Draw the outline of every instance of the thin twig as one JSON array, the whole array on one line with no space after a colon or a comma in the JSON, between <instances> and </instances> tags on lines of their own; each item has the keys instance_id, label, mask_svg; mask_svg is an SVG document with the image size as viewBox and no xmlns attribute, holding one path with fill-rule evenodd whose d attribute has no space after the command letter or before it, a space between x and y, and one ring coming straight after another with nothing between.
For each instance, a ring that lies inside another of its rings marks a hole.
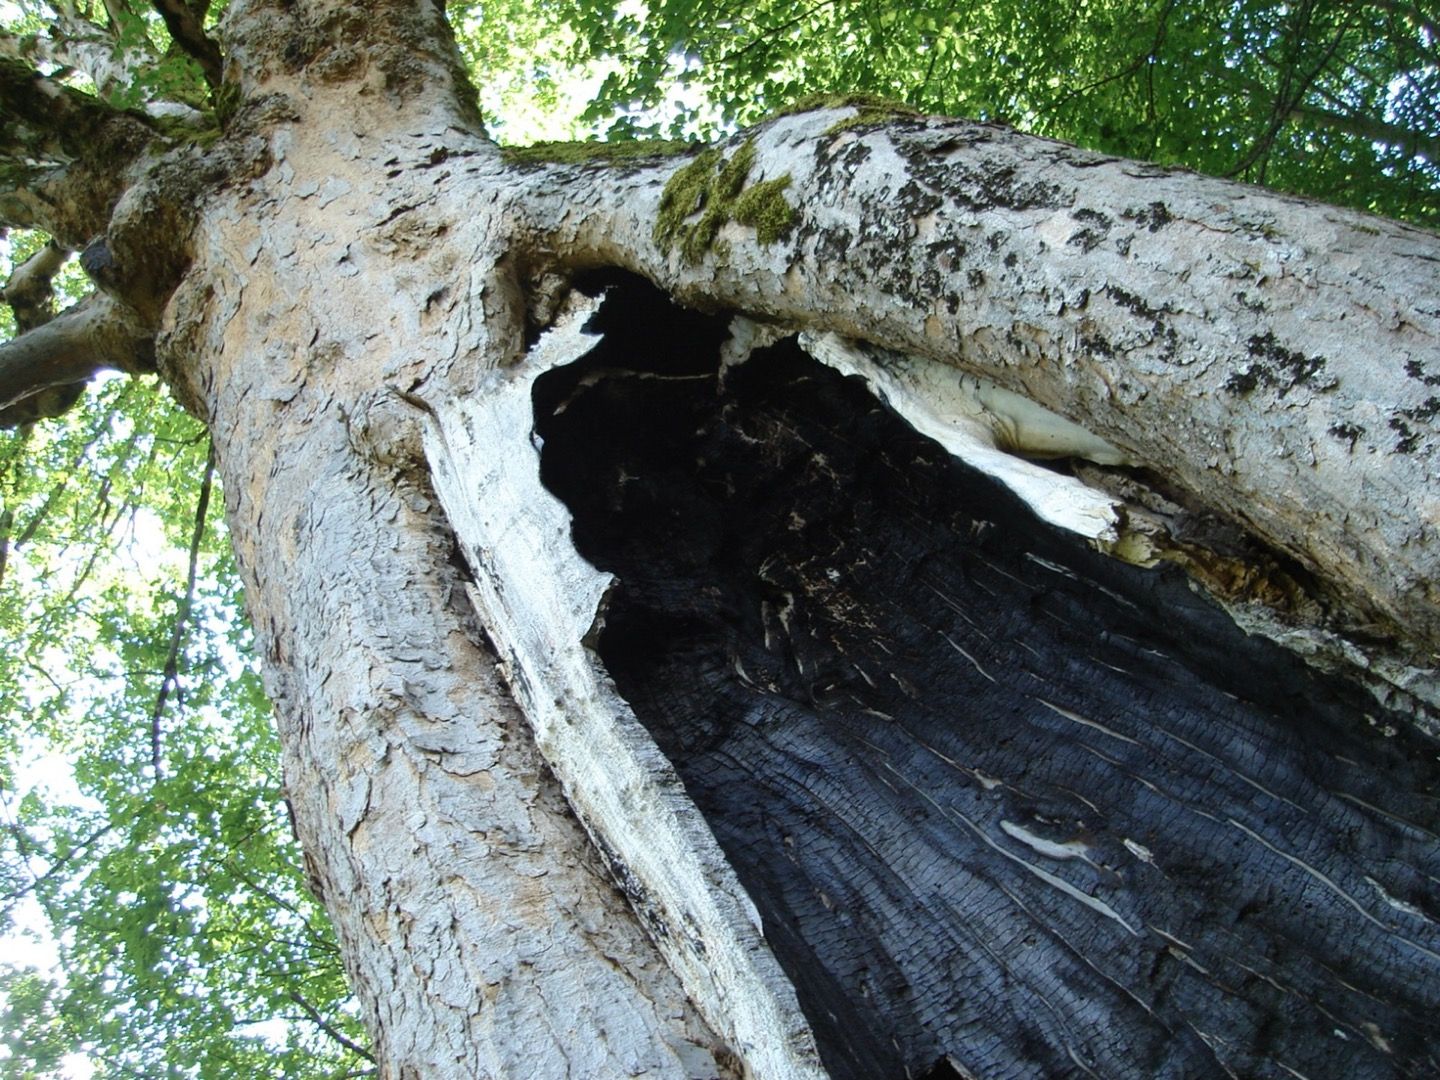
<instances>
[{"instance_id":1,"label":"thin twig","mask_svg":"<svg viewBox=\"0 0 1440 1080\"><path fill-rule=\"evenodd\" d=\"M1157 17L1155 33L1148 47L1123 68L1077 88L1072 88L1041 108L1040 112L1053 113L1073 100L1116 81L1127 78L1146 66L1153 67L1153 60L1164 43L1168 28L1168 20L1176 4L1176 0L1168 0Z\"/></svg>"},{"instance_id":2,"label":"thin twig","mask_svg":"<svg viewBox=\"0 0 1440 1080\"><path fill-rule=\"evenodd\" d=\"M177 614L160 689L150 725L151 761L155 781L162 777L162 719L167 700L172 691L178 690L179 656L192 610L200 549L205 527L216 461L213 441L209 449L196 507L194 525L190 547L186 589Z\"/></svg>"},{"instance_id":3,"label":"thin twig","mask_svg":"<svg viewBox=\"0 0 1440 1080\"><path fill-rule=\"evenodd\" d=\"M1280 131L1333 58L1351 27L1348 20L1342 24L1317 64L1307 72L1301 72L1298 83L1293 90L1305 40L1312 23L1314 4L1307 1L1296 11L1296 25L1294 45L1281 73L1281 84L1277 90L1272 117L1252 148L1225 176L1233 178L1246 172L1259 161L1258 182L1264 183L1269 154Z\"/></svg>"},{"instance_id":4,"label":"thin twig","mask_svg":"<svg viewBox=\"0 0 1440 1080\"><path fill-rule=\"evenodd\" d=\"M116 827L109 821L77 844L63 857L57 859L38 875L29 870L31 881L0 896L0 902L10 905L33 892L75 860L76 856L87 850ZM25 852L29 842L18 823L8 827L15 837L17 848L27 861L36 855L33 850Z\"/></svg>"},{"instance_id":5,"label":"thin twig","mask_svg":"<svg viewBox=\"0 0 1440 1080\"><path fill-rule=\"evenodd\" d=\"M353 1041L332 1025L308 1002L292 989L286 996L303 1010L312 1023L342 1046L369 1061L374 1062L375 1058L368 1050Z\"/></svg>"}]
</instances>

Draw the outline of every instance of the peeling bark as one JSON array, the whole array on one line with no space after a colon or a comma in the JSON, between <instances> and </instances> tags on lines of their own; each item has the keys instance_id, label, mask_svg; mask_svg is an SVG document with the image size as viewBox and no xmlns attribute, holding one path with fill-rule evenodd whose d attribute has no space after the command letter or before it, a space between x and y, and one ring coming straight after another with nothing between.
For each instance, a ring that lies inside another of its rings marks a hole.
<instances>
[{"instance_id":1,"label":"peeling bark","mask_svg":"<svg viewBox=\"0 0 1440 1080\"><path fill-rule=\"evenodd\" d=\"M473 593L477 608L500 646L507 681L534 731L538 748L555 767L567 793L633 907L699 1007L755 1075L782 1080L823 1077L805 1018L767 946L756 910L676 777L587 648L575 647L592 639L604 622L609 576L597 573L572 546L566 509L541 488L529 437L534 379L551 366L572 361L589 350L590 341L573 328L589 311L584 309L529 356L522 369L487 382L482 392L435 405L425 444L439 495L477 578Z\"/></svg>"}]
</instances>

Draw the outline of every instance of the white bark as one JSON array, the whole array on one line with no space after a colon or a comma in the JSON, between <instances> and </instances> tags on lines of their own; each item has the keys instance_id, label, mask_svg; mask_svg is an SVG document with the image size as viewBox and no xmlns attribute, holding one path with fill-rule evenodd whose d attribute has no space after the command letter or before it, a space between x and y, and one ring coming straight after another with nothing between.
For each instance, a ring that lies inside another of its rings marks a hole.
<instances>
[{"instance_id":1,"label":"white bark","mask_svg":"<svg viewBox=\"0 0 1440 1080\"><path fill-rule=\"evenodd\" d=\"M1116 500L1078 480L1033 464L1019 454L1041 457L1077 457L1103 464L1130 464L1123 452L1083 428L985 380L961 374L950 367L920 358L890 354L878 357L832 334L806 339L806 348L818 359L842 373L861 377L878 397L892 407L918 431L936 440L956 457L1001 480L1044 520L1100 543L1117 542L1121 508Z\"/></svg>"},{"instance_id":2,"label":"white bark","mask_svg":"<svg viewBox=\"0 0 1440 1080\"><path fill-rule=\"evenodd\" d=\"M116 40L97 24L65 12L62 6L50 26L48 36L23 39L0 35L0 54L32 63L74 68L90 81L99 95L109 97L128 87L140 69L154 59L147 50L122 50Z\"/></svg>"},{"instance_id":3,"label":"white bark","mask_svg":"<svg viewBox=\"0 0 1440 1080\"><path fill-rule=\"evenodd\" d=\"M823 1077L812 1038L793 991L766 945L758 914L671 766L617 693L596 656L582 645L602 622L610 576L597 572L574 551L566 508L540 485L538 456L531 444L533 380L551 366L575 361L594 345L577 327L592 308L583 307L549 335L518 370L499 373L471 395L438 403L425 441L437 491L478 578L473 594L483 620L500 647L510 685L534 732L540 752L553 764L579 817L588 825L665 957L704 1013L757 1076L782 1080Z\"/></svg>"}]
</instances>

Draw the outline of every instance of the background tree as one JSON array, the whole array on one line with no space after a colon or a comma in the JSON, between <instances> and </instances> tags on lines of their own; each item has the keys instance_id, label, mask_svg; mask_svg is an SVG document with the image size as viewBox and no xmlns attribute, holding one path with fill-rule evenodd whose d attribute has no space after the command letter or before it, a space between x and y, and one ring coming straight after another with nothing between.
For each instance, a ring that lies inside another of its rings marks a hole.
<instances>
[{"instance_id":1,"label":"background tree","mask_svg":"<svg viewBox=\"0 0 1440 1080\"><path fill-rule=\"evenodd\" d=\"M50 282L72 299L87 286L66 253L78 253L90 279L115 287L142 326L111 319L45 392L14 401L5 477L7 762L23 760L39 737L76 752L83 803L32 796L9 808L8 894L35 897L62 933L67 985L49 990L31 974L10 976L13 1049L43 1066L71 1047L87 1048L117 1075L154 1074L159 1060L176 1075L335 1073L367 1065L357 1027L344 1005L335 940L304 892L278 795L276 752L254 679L220 621L237 618L236 585L208 507L211 478L202 430L136 383L111 380L72 409L77 384L102 365L140 373L153 365L146 323L168 299L176 267L147 267L151 285L121 282L112 204L159 152L219 144L207 163L222 172L247 156L235 87L259 85L259 69L245 69L246 43L275 63L259 20L283 18L254 5L227 37L242 75L224 80L206 5L55 5L26 6L5 39L2 219L13 227L8 292L17 330L41 330L53 312ZM1251 178L1424 222L1434 207L1434 30L1421 11L1397 4L1172 6L1087 5L1083 21L1067 9L995 4L911 17L830 4L814 11L747 7L742 24L718 9L656 8L643 27L649 52L625 61L604 86L591 118L629 135L662 123L683 131L747 121L818 89L877 91L921 107L999 118L1102 149ZM572 31L589 60L611 56L638 31L627 11L588 8L484 9L452 3L450 16L484 77L481 109L499 131L516 86L560 89L557 27ZM350 35L363 55L372 37L339 6L318 5L285 62L342 85L358 62L333 43ZM157 575L153 586L99 567L103 539ZM57 317L56 335L107 309L111 295L101 292ZM181 553L161 568L149 555L163 532ZM1423 439L1423 405L1395 437ZM444 49L422 34L415 63ZM246 123L267 124L252 96ZM285 1030L256 1024L288 1016Z\"/></svg>"},{"instance_id":2,"label":"background tree","mask_svg":"<svg viewBox=\"0 0 1440 1080\"><path fill-rule=\"evenodd\" d=\"M1106 0L1081 5L998 3L913 5L902 12L867 2L724 4L663 0L644 9L580 4L572 20L585 42L584 54L619 60L586 116L619 132L689 131L707 115L743 125L816 92L861 92L898 100L926 112L991 119L1109 153L1248 180L1393 217L1435 223L1437 142L1436 21L1421 5L1408 3L1244 0L1240 3ZM677 101L676 85L686 87L680 110L657 117L644 111Z\"/></svg>"}]
</instances>

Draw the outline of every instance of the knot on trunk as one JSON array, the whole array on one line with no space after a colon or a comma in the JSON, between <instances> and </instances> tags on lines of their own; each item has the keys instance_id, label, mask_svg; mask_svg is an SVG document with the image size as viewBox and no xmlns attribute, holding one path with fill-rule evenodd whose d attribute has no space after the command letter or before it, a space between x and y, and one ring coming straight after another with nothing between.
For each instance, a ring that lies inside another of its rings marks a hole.
<instances>
[{"instance_id":1,"label":"knot on trunk","mask_svg":"<svg viewBox=\"0 0 1440 1080\"><path fill-rule=\"evenodd\" d=\"M422 416L430 412L429 406L420 398L394 387L386 387L364 393L346 415L347 439L354 450L370 462L403 472L418 466L423 462L423 439Z\"/></svg>"}]
</instances>

